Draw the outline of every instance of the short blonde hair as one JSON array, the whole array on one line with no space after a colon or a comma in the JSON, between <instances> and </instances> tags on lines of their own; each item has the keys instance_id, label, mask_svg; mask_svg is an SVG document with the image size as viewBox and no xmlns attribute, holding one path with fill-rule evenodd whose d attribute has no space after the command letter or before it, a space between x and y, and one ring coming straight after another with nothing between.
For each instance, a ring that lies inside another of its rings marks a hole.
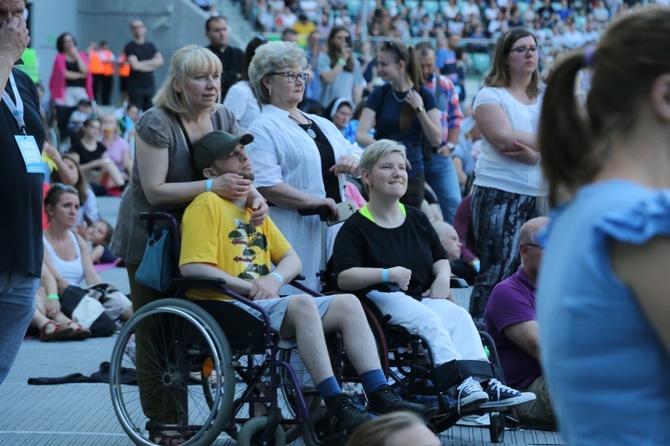
<instances>
[{"instance_id":1,"label":"short blonde hair","mask_svg":"<svg viewBox=\"0 0 670 446\"><path fill-rule=\"evenodd\" d=\"M257 48L249 68L249 76L250 82L255 92L256 96L261 104L269 104L271 96L268 90L262 83L262 79L269 74L285 68L294 67L298 66L303 68L307 68L307 57L305 51L298 47L296 43L292 42L274 41L263 45Z\"/></svg>"},{"instance_id":2,"label":"short blonde hair","mask_svg":"<svg viewBox=\"0 0 670 446\"><path fill-rule=\"evenodd\" d=\"M208 49L202 46L190 44L183 47L176 52L172 58L169 72L162 86L153 99L153 103L167 109L176 114L186 114L192 111L192 107L186 95L182 93L177 93L174 83L178 85L180 91L184 92L184 81L188 77L200 74L216 74L220 75L222 71L222 66L218 57ZM220 96L210 110L213 113L216 109Z\"/></svg>"}]
</instances>

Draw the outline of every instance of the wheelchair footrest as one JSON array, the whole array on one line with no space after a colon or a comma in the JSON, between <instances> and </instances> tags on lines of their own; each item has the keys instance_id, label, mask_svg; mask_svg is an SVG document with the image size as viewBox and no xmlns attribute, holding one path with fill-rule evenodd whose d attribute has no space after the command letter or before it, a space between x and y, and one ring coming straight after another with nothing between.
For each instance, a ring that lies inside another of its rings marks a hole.
<instances>
[{"instance_id":1,"label":"wheelchair footrest","mask_svg":"<svg viewBox=\"0 0 670 446\"><path fill-rule=\"evenodd\" d=\"M441 365L429 372L429 375L435 386L440 392L444 391L460 383L469 376L475 376L483 378L494 378L496 375L491 363L484 361L460 360L453 360Z\"/></svg>"}]
</instances>

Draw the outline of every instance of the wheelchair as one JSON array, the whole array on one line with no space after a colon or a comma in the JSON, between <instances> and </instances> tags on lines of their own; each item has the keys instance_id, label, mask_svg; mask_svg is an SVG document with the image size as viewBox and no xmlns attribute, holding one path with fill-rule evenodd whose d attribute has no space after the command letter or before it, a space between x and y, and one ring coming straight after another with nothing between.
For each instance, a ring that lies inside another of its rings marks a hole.
<instances>
[{"instance_id":1,"label":"wheelchair","mask_svg":"<svg viewBox=\"0 0 670 446\"><path fill-rule=\"evenodd\" d=\"M431 373L435 368L427 339L419 334L411 333L400 325L394 325L391 317L380 312L376 305L364 296L359 296L377 343L383 370L387 371L391 386L399 395L408 400L435 405L439 408L438 414L429 420L434 430L439 433L451 428L462 416L475 414L480 415L486 413L479 409L473 411L461 412L453 399L439 390L435 383L439 378ZM445 364L441 368L447 368L452 379L450 384L441 388L459 383L466 377L471 375L495 378L504 383L504 378L494 341L486 332L479 332L485 350L489 358L490 364L479 361L461 361ZM504 438L506 421L500 408L487 411L490 420L489 429L491 443L501 443ZM461 278L452 278L452 288L468 287Z\"/></svg>"},{"instance_id":2,"label":"wheelchair","mask_svg":"<svg viewBox=\"0 0 670 446\"><path fill-rule=\"evenodd\" d=\"M427 339L419 334L411 333L403 327L394 324L390 316L382 314L374 303L365 296L357 294L366 315L376 342L383 371L390 380L395 391L406 400L439 406L439 413L429 420L432 427L437 433L445 431L454 425L464 415L478 414L483 415L484 411L478 410L461 413L455 401L438 390L433 382L437 378L430 373L435 368ZM495 378L504 383L504 376L494 341L486 332L480 331L480 336L489 359L490 364L479 361L457 361L450 369L455 385L470 375ZM316 209L298 211L302 215L319 215L322 225L322 249L321 270L318 274L322 289L328 292L337 292L338 290L331 266L326 259L326 222L330 213L327 208L321 207ZM499 408L486 411L490 418L489 431L491 443L501 443L504 438L506 421ZM452 277L450 285L452 289L469 287L464 279ZM344 365L343 373L346 381L355 381L356 377L346 374L350 368ZM398 286L389 286L389 291L399 291Z\"/></svg>"},{"instance_id":3,"label":"wheelchair","mask_svg":"<svg viewBox=\"0 0 670 446\"><path fill-rule=\"evenodd\" d=\"M226 288L223 279L174 277L170 284L170 292L174 297L157 300L139 309L123 327L113 349L110 370L110 389L113 406L120 425L136 445L155 445L162 435L180 436L185 445L210 445L223 432L236 439L239 445L266 445L281 446L302 436L307 445L342 445L346 439L343 434L331 434L325 407L299 358L296 348L284 349L279 347L279 334L271 328L268 315L264 308ZM171 233L174 258L172 264L175 270L179 256L179 226L175 218L168 213L157 212L142 214L151 234L157 221L167 225ZM245 304L260 313L260 318L230 303L210 300L190 301L185 298L185 292L196 288L215 290ZM338 335L329 335L329 343L336 377L341 380L343 349ZM295 282L291 284L314 296L320 295ZM134 369L136 380L127 378Z\"/></svg>"}]
</instances>

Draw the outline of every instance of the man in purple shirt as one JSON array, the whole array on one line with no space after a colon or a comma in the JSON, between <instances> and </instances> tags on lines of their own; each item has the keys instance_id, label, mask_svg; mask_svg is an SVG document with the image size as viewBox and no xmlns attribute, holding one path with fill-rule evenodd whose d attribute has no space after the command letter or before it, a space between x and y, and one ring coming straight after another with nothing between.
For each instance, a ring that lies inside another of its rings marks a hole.
<instances>
[{"instance_id":1,"label":"man in purple shirt","mask_svg":"<svg viewBox=\"0 0 670 446\"><path fill-rule=\"evenodd\" d=\"M556 420L540 364L539 327L535 311L536 303L536 280L542 256L542 247L536 242L536 234L550 222L547 217L539 217L527 221L520 230L518 236L519 249L522 262L517 272L497 285L490 294L485 313L486 329L495 342L507 384L512 387L535 393L537 398L533 401L516 407L519 420L532 426L550 429L556 429Z\"/></svg>"}]
</instances>

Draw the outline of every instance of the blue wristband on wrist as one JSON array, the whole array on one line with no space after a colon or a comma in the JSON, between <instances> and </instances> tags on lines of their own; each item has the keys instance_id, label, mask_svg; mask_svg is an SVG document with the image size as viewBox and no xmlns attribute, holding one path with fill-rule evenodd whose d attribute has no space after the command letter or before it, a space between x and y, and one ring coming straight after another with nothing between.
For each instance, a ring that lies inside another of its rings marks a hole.
<instances>
[{"instance_id":1,"label":"blue wristband on wrist","mask_svg":"<svg viewBox=\"0 0 670 446\"><path fill-rule=\"evenodd\" d=\"M389 270L387 269L383 269L382 272L382 277L383 283L388 283L389 281Z\"/></svg>"},{"instance_id":2,"label":"blue wristband on wrist","mask_svg":"<svg viewBox=\"0 0 670 446\"><path fill-rule=\"evenodd\" d=\"M208 179L206 182L206 190L207 192L211 192L212 189L213 179Z\"/></svg>"},{"instance_id":3,"label":"blue wristband on wrist","mask_svg":"<svg viewBox=\"0 0 670 446\"><path fill-rule=\"evenodd\" d=\"M269 274L275 276L280 279L280 285L281 287L284 283L284 280L282 276L278 273L273 271Z\"/></svg>"}]
</instances>

